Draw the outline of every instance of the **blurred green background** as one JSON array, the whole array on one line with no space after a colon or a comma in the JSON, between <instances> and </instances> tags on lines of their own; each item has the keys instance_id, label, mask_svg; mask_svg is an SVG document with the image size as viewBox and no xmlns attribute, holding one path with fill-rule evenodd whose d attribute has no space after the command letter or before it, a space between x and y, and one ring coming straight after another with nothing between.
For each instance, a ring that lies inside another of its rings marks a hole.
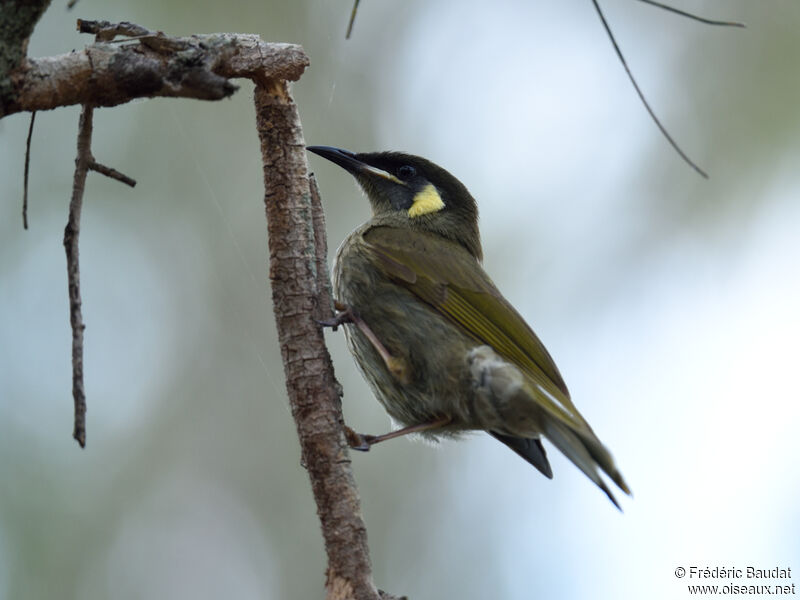
<instances>
[{"instance_id":1,"label":"blurred green background","mask_svg":"<svg viewBox=\"0 0 800 600\"><path fill-rule=\"evenodd\" d=\"M30 55L51 55L81 48L91 40L75 32L75 18L127 20L175 35L219 31L258 33L266 40L301 43L312 64L294 88L308 142L357 150L398 149L426 156L450 170L470 188L480 204L487 269L550 349L583 413L613 452L635 494L622 515L571 465L551 450L555 479L550 481L484 434L434 447L405 439L353 456L378 587L413 598L685 598L687 582L672 575L677 566L800 567L800 387L797 376L800 293L800 4L791 0L678 2L674 5L715 17L747 22L746 31L707 27L630 0L606 0L607 15L643 89L671 132L712 178L701 180L665 143L632 90L589 2L364 0L350 41L343 39L352 2L148 2L80 0L74 12L54 2L32 37ZM89 444L82 452L72 439L69 318L62 235L71 187L78 107L38 114L32 151L28 232L21 225L22 170L28 115L14 115L0 123L0 599L322 598L325 560L319 527L286 398L269 294L262 178L249 82L229 101L146 100L95 112L94 155L138 180L135 190L90 174L83 211L81 249ZM312 156L323 194L331 251L367 215L368 205L346 173ZM327 335L344 392L345 418L359 431L382 433L390 424L352 364L340 333Z\"/></svg>"}]
</instances>

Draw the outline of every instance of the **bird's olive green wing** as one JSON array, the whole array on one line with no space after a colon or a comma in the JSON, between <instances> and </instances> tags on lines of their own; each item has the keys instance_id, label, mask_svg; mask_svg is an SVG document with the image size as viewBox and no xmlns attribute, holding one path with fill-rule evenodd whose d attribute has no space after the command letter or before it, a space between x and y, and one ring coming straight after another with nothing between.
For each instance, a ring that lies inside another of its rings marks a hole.
<instances>
[{"instance_id":1,"label":"bird's olive green wing","mask_svg":"<svg viewBox=\"0 0 800 600\"><path fill-rule=\"evenodd\" d=\"M566 386L555 364L544 346L518 313L499 292L475 258L458 244L429 233L388 227L374 227L363 234L366 245L375 263L390 277L462 327L471 335L517 365L541 391L535 395L539 403L545 411L569 427L593 435L588 425L572 403Z\"/></svg>"},{"instance_id":2,"label":"bird's olive green wing","mask_svg":"<svg viewBox=\"0 0 800 600\"><path fill-rule=\"evenodd\" d=\"M614 505L620 506L596 470L598 465L625 493L631 493L610 454L572 403L567 388L547 350L513 307L504 299L475 258L460 245L433 234L414 230L377 226L364 232L365 247L375 264L388 276L460 326L481 343L486 344L520 368L529 380L531 396L550 419L543 419L543 434L609 496ZM511 444L512 449L519 452L518 444Z\"/></svg>"}]
</instances>

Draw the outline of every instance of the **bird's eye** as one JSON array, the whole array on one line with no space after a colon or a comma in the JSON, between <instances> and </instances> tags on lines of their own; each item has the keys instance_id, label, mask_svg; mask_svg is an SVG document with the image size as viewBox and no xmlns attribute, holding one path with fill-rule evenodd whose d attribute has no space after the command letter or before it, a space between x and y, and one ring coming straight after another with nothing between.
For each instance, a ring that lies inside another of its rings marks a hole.
<instances>
[{"instance_id":1,"label":"bird's eye","mask_svg":"<svg viewBox=\"0 0 800 600\"><path fill-rule=\"evenodd\" d=\"M398 170L398 176L402 179L406 180L411 178L416 174L416 170L413 166L407 165L402 165Z\"/></svg>"}]
</instances>

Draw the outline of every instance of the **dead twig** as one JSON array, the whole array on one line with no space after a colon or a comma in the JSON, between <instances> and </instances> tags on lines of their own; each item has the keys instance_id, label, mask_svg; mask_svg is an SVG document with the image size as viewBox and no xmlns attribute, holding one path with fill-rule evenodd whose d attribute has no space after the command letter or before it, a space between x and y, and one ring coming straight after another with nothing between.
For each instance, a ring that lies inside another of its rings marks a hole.
<instances>
[{"instance_id":1,"label":"dead twig","mask_svg":"<svg viewBox=\"0 0 800 600\"><path fill-rule=\"evenodd\" d=\"M96 34L96 41L110 41L119 36L130 38L138 38L147 36L156 37L160 36L167 37L161 32L154 32L142 26L127 21L116 23L103 20L99 21L79 19L77 21L77 28L80 33Z\"/></svg>"},{"instance_id":2,"label":"dead twig","mask_svg":"<svg viewBox=\"0 0 800 600\"><path fill-rule=\"evenodd\" d=\"M30 123L26 143L26 149L24 167L23 207L22 208L23 226L26 231L28 228L27 210L28 204L28 193L29 171L30 155L32 135L34 126L36 111L32 111Z\"/></svg>"},{"instance_id":3,"label":"dead twig","mask_svg":"<svg viewBox=\"0 0 800 600\"><path fill-rule=\"evenodd\" d=\"M625 58L599 5L598 0L592 0L595 9L612 44L616 53L626 72L637 94L651 118L666 139L684 161L703 177L707 179L709 175L695 163L683 150L672 137L656 115L639 86L629 67Z\"/></svg>"},{"instance_id":4,"label":"dead twig","mask_svg":"<svg viewBox=\"0 0 800 600\"><path fill-rule=\"evenodd\" d=\"M79 242L81 210L86 178L92 158L91 153L91 142L93 106L88 104L83 106L80 117L77 144L76 166L74 176L72 194L69 207L69 217L64 233L63 243L66 251L70 313L70 322L72 330L72 382L74 405L74 426L73 437L77 440L81 447L85 447L86 437L85 419L86 407L83 371L83 334L85 327L82 319L79 264Z\"/></svg>"},{"instance_id":5,"label":"dead twig","mask_svg":"<svg viewBox=\"0 0 800 600\"><path fill-rule=\"evenodd\" d=\"M0 103L0 117L22 111L46 110L62 106L91 103L95 106L115 106L140 97L182 97L206 100L218 100L228 97L238 89L229 79L243 77L263 82L270 78L291 81L298 80L309 62L301 47L293 44L266 43L254 34L213 34L184 37L172 37L129 23L113 23L90 21L79 21L80 30L94 34L98 42L76 52L50 57L24 59L13 75L14 91L6 103Z\"/></svg>"},{"instance_id":6,"label":"dead twig","mask_svg":"<svg viewBox=\"0 0 800 600\"><path fill-rule=\"evenodd\" d=\"M136 187L136 181L113 168L101 164L92 158L89 169L116 180L131 187Z\"/></svg>"},{"instance_id":7,"label":"dead twig","mask_svg":"<svg viewBox=\"0 0 800 600\"><path fill-rule=\"evenodd\" d=\"M597 13L620 61L642 103L652 119L663 135L683 160L702 176L708 178L707 173L698 166L681 148L668 132L654 112L635 79L604 15L597 0L592 0ZM717 26L745 27L744 23L708 19L653 0L638 0L644 3L705 24Z\"/></svg>"},{"instance_id":8,"label":"dead twig","mask_svg":"<svg viewBox=\"0 0 800 600\"><path fill-rule=\"evenodd\" d=\"M86 401L83 368L83 335L85 327L82 316L82 304L80 287L79 249L80 221L86 178L89 170L95 171L133 187L136 183L133 179L111 168L98 163L93 156L91 150L94 105L86 104L82 109L79 124L76 163L73 183L72 196L70 201L68 222L65 228L63 242L66 251L70 314L70 321L72 332L72 369L74 412L74 426L73 437L83 449L86 442L86 425L85 421Z\"/></svg>"},{"instance_id":9,"label":"dead twig","mask_svg":"<svg viewBox=\"0 0 800 600\"><path fill-rule=\"evenodd\" d=\"M328 274L327 259L328 252L325 219L324 211L322 207L320 192L314 174L309 174L309 184L311 199L311 209L315 249L315 264L318 306L318 320L323 321L334 317L332 292L330 278Z\"/></svg>"},{"instance_id":10,"label":"dead twig","mask_svg":"<svg viewBox=\"0 0 800 600\"><path fill-rule=\"evenodd\" d=\"M354 0L354 4L352 9L350 18L346 34L346 39L350 39L357 11L359 6L360 0Z\"/></svg>"},{"instance_id":11,"label":"dead twig","mask_svg":"<svg viewBox=\"0 0 800 600\"><path fill-rule=\"evenodd\" d=\"M673 13L705 24L717 26L726 26L744 28L745 24L739 22L715 20L702 17L653 0L638 0L644 3Z\"/></svg>"}]
</instances>

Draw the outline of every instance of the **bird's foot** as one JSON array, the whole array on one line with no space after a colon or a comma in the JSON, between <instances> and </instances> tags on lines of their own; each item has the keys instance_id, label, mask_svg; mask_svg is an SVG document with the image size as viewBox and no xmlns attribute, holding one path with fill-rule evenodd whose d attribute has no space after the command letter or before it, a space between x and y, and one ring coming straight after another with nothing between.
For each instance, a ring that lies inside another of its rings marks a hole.
<instances>
[{"instance_id":1,"label":"bird's foot","mask_svg":"<svg viewBox=\"0 0 800 600\"><path fill-rule=\"evenodd\" d=\"M365 452L369 451L372 444L377 436L358 433L346 425L344 431L346 440L350 448L354 450Z\"/></svg>"},{"instance_id":2,"label":"bird's foot","mask_svg":"<svg viewBox=\"0 0 800 600\"><path fill-rule=\"evenodd\" d=\"M334 307L337 313L333 318L324 320L318 320L317 323L323 327L330 327L333 331L337 330L339 326L348 323L354 323L356 319L355 315L349 307L337 301L334 301Z\"/></svg>"}]
</instances>

